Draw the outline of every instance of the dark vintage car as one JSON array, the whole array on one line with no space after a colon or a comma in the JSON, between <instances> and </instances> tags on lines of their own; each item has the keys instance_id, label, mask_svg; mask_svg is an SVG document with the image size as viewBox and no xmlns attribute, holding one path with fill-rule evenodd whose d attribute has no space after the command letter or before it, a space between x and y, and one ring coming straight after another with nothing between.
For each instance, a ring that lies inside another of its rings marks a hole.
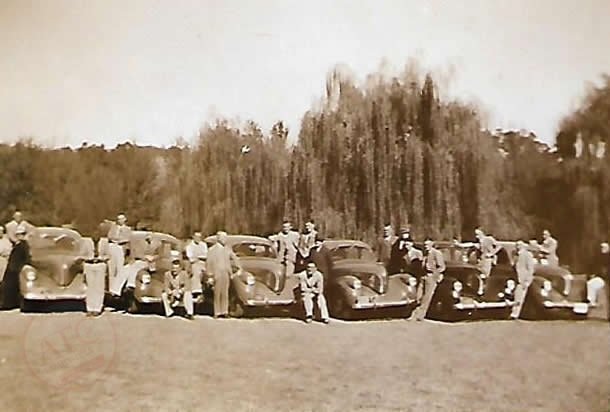
<instances>
[{"instance_id":1,"label":"dark vintage car","mask_svg":"<svg viewBox=\"0 0 610 412\"><path fill-rule=\"evenodd\" d=\"M536 250L532 250L537 262L535 266L534 279L528 291L522 311L522 319L585 319L589 311L589 306L587 302L587 275L574 275L567 268L555 265L550 265L543 259L539 258L536 254ZM493 268L491 277L498 276L512 276L516 279L516 273L513 266L516 258L516 242L502 241L498 244L503 248L498 252L497 265Z\"/></svg>"},{"instance_id":2,"label":"dark vintage car","mask_svg":"<svg viewBox=\"0 0 610 412\"><path fill-rule=\"evenodd\" d=\"M152 242L159 245L158 254L155 256L153 261L148 263L148 267L140 270L136 276L136 285L131 303L129 309L130 312L138 312L154 306L159 306L162 302L162 293L164 285L164 276L167 271L171 269L171 261L172 255L176 255L182 258L183 245L181 241L169 234L157 232L139 231L132 231L131 242L143 241L148 234L152 237Z\"/></svg>"},{"instance_id":3,"label":"dark vintage car","mask_svg":"<svg viewBox=\"0 0 610 412\"><path fill-rule=\"evenodd\" d=\"M276 309L291 311L295 302L295 290L298 285L298 279L294 277L287 278L279 261L277 252L273 242L265 238L249 235L228 235L226 245L232 249L239 259L242 270L236 272L231 282L230 293L230 316L237 317L250 313L255 310ZM212 247L216 240L216 236L211 236L205 239L208 246Z\"/></svg>"},{"instance_id":4,"label":"dark vintage car","mask_svg":"<svg viewBox=\"0 0 610 412\"><path fill-rule=\"evenodd\" d=\"M94 244L92 239L83 237L75 230L57 227L38 227L28 234L28 242L30 246L31 260L31 265L25 265L21 271L19 283L21 308L22 312L29 309L35 301L84 301L86 296L86 286L83 271L83 260L94 257Z\"/></svg>"},{"instance_id":5,"label":"dark vintage car","mask_svg":"<svg viewBox=\"0 0 610 412\"><path fill-rule=\"evenodd\" d=\"M436 242L436 246L443 254L446 264L446 269L443 279L438 285L426 316L431 319L446 321L455 321L493 319L508 319L514 303L514 293L516 286L515 276L511 273L496 274L482 283L479 270L475 263L476 259L469 249L457 246L450 242Z\"/></svg>"},{"instance_id":6,"label":"dark vintage car","mask_svg":"<svg viewBox=\"0 0 610 412\"><path fill-rule=\"evenodd\" d=\"M415 277L407 273L388 275L386 270L381 263L376 262L376 257L369 245L363 242L355 240L328 240L323 242L322 247L314 259L320 271L324 274L325 284L325 294L331 314L335 318L349 319L396 316L403 317L408 317L415 307L417 294L417 282Z\"/></svg>"}]
</instances>

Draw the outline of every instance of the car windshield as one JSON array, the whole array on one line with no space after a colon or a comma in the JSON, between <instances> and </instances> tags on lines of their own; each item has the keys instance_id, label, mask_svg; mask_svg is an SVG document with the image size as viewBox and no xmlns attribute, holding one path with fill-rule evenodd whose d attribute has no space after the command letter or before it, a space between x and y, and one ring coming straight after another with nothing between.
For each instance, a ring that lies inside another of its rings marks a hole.
<instances>
[{"instance_id":1,"label":"car windshield","mask_svg":"<svg viewBox=\"0 0 610 412\"><path fill-rule=\"evenodd\" d=\"M63 233L36 232L27 240L31 248L49 253L76 253L80 251L81 244L79 239Z\"/></svg>"},{"instance_id":2,"label":"car windshield","mask_svg":"<svg viewBox=\"0 0 610 412\"><path fill-rule=\"evenodd\" d=\"M250 242L243 242L233 245L232 249L238 257L253 257L272 258L276 258L277 254L275 250L271 245L262 243Z\"/></svg>"},{"instance_id":3,"label":"car windshield","mask_svg":"<svg viewBox=\"0 0 610 412\"><path fill-rule=\"evenodd\" d=\"M472 251L466 248L462 248L456 247L449 246L445 247L440 247L438 248L443 255L445 261L450 262L459 262L468 263L472 261L471 256Z\"/></svg>"},{"instance_id":4,"label":"car windshield","mask_svg":"<svg viewBox=\"0 0 610 412\"><path fill-rule=\"evenodd\" d=\"M374 254L369 248L362 245L350 244L352 245L342 245L335 248L330 252L330 256L333 261L352 259L374 262L376 259Z\"/></svg>"}]
</instances>

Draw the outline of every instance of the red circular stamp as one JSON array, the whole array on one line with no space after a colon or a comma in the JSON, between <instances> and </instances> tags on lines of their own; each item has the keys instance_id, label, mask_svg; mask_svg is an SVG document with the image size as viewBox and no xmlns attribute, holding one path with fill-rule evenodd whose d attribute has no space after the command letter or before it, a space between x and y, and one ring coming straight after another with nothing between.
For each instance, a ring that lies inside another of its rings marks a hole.
<instances>
[{"instance_id":1,"label":"red circular stamp","mask_svg":"<svg viewBox=\"0 0 610 412\"><path fill-rule=\"evenodd\" d=\"M64 387L69 384L71 389L91 385L104 374L113 362L116 355L116 336L114 328L109 320L103 316L98 318L90 318L80 315L76 317L60 317L37 316L33 317L25 332L24 341L24 355L27 365L34 375L47 385L58 387Z\"/></svg>"}]
</instances>

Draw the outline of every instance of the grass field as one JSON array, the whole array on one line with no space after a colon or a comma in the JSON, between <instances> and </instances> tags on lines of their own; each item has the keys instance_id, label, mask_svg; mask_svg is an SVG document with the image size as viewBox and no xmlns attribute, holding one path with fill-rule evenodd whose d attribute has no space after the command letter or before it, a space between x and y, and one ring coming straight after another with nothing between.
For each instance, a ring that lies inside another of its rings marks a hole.
<instances>
[{"instance_id":1,"label":"grass field","mask_svg":"<svg viewBox=\"0 0 610 412\"><path fill-rule=\"evenodd\" d=\"M179 318L165 319L155 315L133 316L107 312L99 319L85 318L83 313L25 314L13 311L0 313L0 410L129 411L167 410L172 411L206 410L221 411L565 411L607 412L610 393L610 329L607 322L485 322L461 324L444 324L432 322L410 323L403 320L347 323L336 321L327 326L319 324L307 325L291 319L216 320L202 316L191 322Z\"/></svg>"}]
</instances>

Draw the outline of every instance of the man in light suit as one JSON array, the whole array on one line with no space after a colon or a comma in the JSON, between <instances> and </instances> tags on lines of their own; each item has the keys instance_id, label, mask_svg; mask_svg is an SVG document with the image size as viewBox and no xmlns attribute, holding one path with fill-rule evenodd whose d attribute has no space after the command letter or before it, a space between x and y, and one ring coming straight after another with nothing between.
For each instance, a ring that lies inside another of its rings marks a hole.
<instances>
[{"instance_id":1,"label":"man in light suit","mask_svg":"<svg viewBox=\"0 0 610 412\"><path fill-rule=\"evenodd\" d=\"M549 230L543 230L543 240L541 245L539 249L543 259L546 259L549 265L558 266L559 264L559 260L557 255L558 241L552 237Z\"/></svg>"},{"instance_id":2,"label":"man in light suit","mask_svg":"<svg viewBox=\"0 0 610 412\"><path fill-rule=\"evenodd\" d=\"M13 220L6 224L6 233L10 241L14 244L18 242L17 229L20 228L25 229L25 235L29 234L35 227L31 224L25 220L23 218L22 212L16 210L13 216Z\"/></svg>"},{"instance_id":3,"label":"man in light suit","mask_svg":"<svg viewBox=\"0 0 610 412\"><path fill-rule=\"evenodd\" d=\"M322 273L318 271L315 263L311 262L307 264L305 271L301 272L297 274L300 282L300 286L301 294L306 313L306 323L311 323L313 318L314 298L320 311L322 322L326 324L329 323L329 315L326 301L324 295L324 281Z\"/></svg>"},{"instance_id":4,"label":"man in light suit","mask_svg":"<svg viewBox=\"0 0 610 412\"><path fill-rule=\"evenodd\" d=\"M415 310L410 318L419 321L423 320L426 315L432 300L435 291L438 284L442 281L446 267L443 255L439 250L434 247L434 242L429 238L424 242L425 248L424 260L423 265L426 273L424 280L424 289L420 304Z\"/></svg>"},{"instance_id":5,"label":"man in light suit","mask_svg":"<svg viewBox=\"0 0 610 412\"><path fill-rule=\"evenodd\" d=\"M233 277L234 268L241 270L239 259L235 254L230 247L226 246L227 237L227 233L223 231L219 231L216 236L218 241L208 250L207 261L207 271L213 280L214 284L214 318L227 317L229 312L229 294L230 282Z\"/></svg>"},{"instance_id":6,"label":"man in light suit","mask_svg":"<svg viewBox=\"0 0 610 412\"><path fill-rule=\"evenodd\" d=\"M202 240L202 236L201 232L194 232L192 239L187 245L185 249L186 255L191 265L192 285L192 290L194 294L202 294L202 277L206 270L206 263L208 251L206 243Z\"/></svg>"},{"instance_id":7,"label":"man in light suit","mask_svg":"<svg viewBox=\"0 0 610 412\"><path fill-rule=\"evenodd\" d=\"M392 227L390 224L386 224L383 229L383 236L378 239L376 247L377 257L378 255L378 261L383 263L384 267L387 268L390 262L392 248L395 242L397 241L397 237L393 235Z\"/></svg>"},{"instance_id":8,"label":"man in light suit","mask_svg":"<svg viewBox=\"0 0 610 412\"><path fill-rule=\"evenodd\" d=\"M292 225L290 221L284 221L282 225L282 230L278 233L276 237L278 244L278 252L282 265L284 266L286 277L290 277L293 276L295 269L299 247L300 234L292 229Z\"/></svg>"},{"instance_id":9,"label":"man in light suit","mask_svg":"<svg viewBox=\"0 0 610 412\"><path fill-rule=\"evenodd\" d=\"M162 294L162 299L166 317L171 317L174 313L174 308L182 304L185 309L187 319L193 320L194 308L191 287L191 281L186 271L182 268L179 256L172 256L171 263L171 269L164 274L164 286Z\"/></svg>"},{"instance_id":10,"label":"man in light suit","mask_svg":"<svg viewBox=\"0 0 610 412\"><path fill-rule=\"evenodd\" d=\"M515 304L512 309L511 318L515 320L519 318L522 310L524 301L528 290L534 278L535 260L532 253L528 249L527 244L521 240L516 243L517 249L517 256L515 264L515 269L517 273L518 281L515 291Z\"/></svg>"},{"instance_id":11,"label":"man in light suit","mask_svg":"<svg viewBox=\"0 0 610 412\"><path fill-rule=\"evenodd\" d=\"M107 237L109 242L108 247L108 252L110 259L109 272L110 279L113 279L124 268L126 252L129 247L129 243L131 238L132 232L131 228L127 224L127 217L122 213L117 216L117 222L112 222Z\"/></svg>"}]
</instances>

